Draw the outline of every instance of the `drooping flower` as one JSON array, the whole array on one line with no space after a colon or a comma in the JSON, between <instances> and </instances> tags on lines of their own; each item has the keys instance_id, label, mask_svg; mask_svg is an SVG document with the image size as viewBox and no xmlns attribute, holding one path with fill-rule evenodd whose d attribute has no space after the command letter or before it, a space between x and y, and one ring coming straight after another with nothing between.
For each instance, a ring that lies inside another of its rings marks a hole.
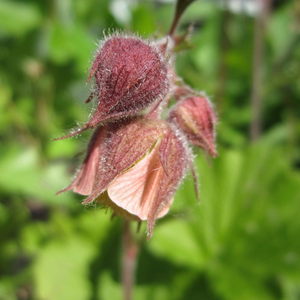
<instances>
[{"instance_id":1,"label":"drooping flower","mask_svg":"<svg viewBox=\"0 0 300 300\"><path fill-rule=\"evenodd\" d=\"M97 128L88 147L87 155L74 181L61 192L72 189L79 194L88 195L83 204L87 204L94 201L110 207L114 210L114 213L128 219L139 220L148 220L148 227L149 239L152 235L153 226L156 219L165 215L173 201L173 197L177 188L185 173L190 161L189 151L184 144L184 138L177 133L167 122L151 119L134 118L128 121L124 121L120 124L113 123Z\"/></svg>"},{"instance_id":2,"label":"drooping flower","mask_svg":"<svg viewBox=\"0 0 300 300\"><path fill-rule=\"evenodd\" d=\"M97 103L93 116L83 128L63 138L75 135L89 128L95 128L101 123L118 119L124 117L128 117L138 113L152 104L156 105L163 100L169 90L171 73L169 71L169 55L163 53L158 45L141 39L135 36L128 36L119 34L115 34L106 39L106 40L96 53L89 77L88 82L93 78L95 78L94 89L87 102L95 98Z\"/></svg>"},{"instance_id":3,"label":"drooping flower","mask_svg":"<svg viewBox=\"0 0 300 300\"><path fill-rule=\"evenodd\" d=\"M211 156L215 157L218 155L215 146L215 127L217 124L217 120L214 111L210 102L206 96L190 96L179 102L170 112L168 120L173 123L177 124L177 125L187 137L188 140L193 144L202 148L208 152Z\"/></svg>"}]
</instances>

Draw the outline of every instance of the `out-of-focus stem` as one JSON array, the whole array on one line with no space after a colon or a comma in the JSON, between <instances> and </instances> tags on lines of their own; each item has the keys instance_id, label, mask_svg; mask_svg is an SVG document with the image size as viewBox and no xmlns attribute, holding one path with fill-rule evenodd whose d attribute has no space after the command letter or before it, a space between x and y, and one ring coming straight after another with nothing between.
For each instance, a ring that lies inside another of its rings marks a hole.
<instances>
[{"instance_id":1,"label":"out-of-focus stem","mask_svg":"<svg viewBox=\"0 0 300 300\"><path fill-rule=\"evenodd\" d=\"M261 131L261 125L262 97L263 75L264 45L264 40L266 29L267 22L269 14L271 4L272 0L257 0L261 5L261 9L259 14L256 18L255 22L254 41L253 66L252 79L251 107L252 111L252 118L250 130L251 141L255 141L259 138Z\"/></svg>"},{"instance_id":2,"label":"out-of-focus stem","mask_svg":"<svg viewBox=\"0 0 300 300\"><path fill-rule=\"evenodd\" d=\"M139 244L134 240L130 230L130 225L129 221L125 221L124 225L123 238L123 255L122 274L122 278L124 294L124 300L132 300L132 292L134 284L136 261L139 249Z\"/></svg>"},{"instance_id":3,"label":"out-of-focus stem","mask_svg":"<svg viewBox=\"0 0 300 300\"><path fill-rule=\"evenodd\" d=\"M173 37L174 35L175 30L177 27L180 17L180 16L176 11L176 13L174 17L173 22L171 26L171 28L169 32L169 36Z\"/></svg>"},{"instance_id":4,"label":"out-of-focus stem","mask_svg":"<svg viewBox=\"0 0 300 300\"><path fill-rule=\"evenodd\" d=\"M177 0L175 11L175 13L172 24L170 29L169 34L170 37L174 37L174 33L176 29L180 19L182 15L185 10L191 3L195 1L196 0Z\"/></svg>"},{"instance_id":5,"label":"out-of-focus stem","mask_svg":"<svg viewBox=\"0 0 300 300\"><path fill-rule=\"evenodd\" d=\"M227 2L225 2L225 8L223 12L222 12L220 24L220 39L219 43L220 47L220 51L218 71L218 78L216 92L216 96L215 96L218 114L220 115L222 111L222 106L225 93L226 84L228 72L227 68L226 57L228 51L229 45L228 37L227 34L228 24L230 20L230 13L228 9L227 8Z\"/></svg>"}]
</instances>

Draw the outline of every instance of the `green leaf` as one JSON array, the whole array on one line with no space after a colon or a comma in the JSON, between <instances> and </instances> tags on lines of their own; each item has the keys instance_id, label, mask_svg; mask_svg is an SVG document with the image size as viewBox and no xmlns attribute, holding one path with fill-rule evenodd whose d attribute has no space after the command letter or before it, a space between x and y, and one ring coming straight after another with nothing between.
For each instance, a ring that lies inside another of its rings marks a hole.
<instances>
[{"instance_id":1,"label":"green leaf","mask_svg":"<svg viewBox=\"0 0 300 300\"><path fill-rule=\"evenodd\" d=\"M66 26L57 22L53 24L50 31L49 42L49 54L52 60L58 64L64 64L71 61L71 60L75 59L77 69L80 73L84 73L88 69L89 65L88 63L91 56L91 52L95 50L96 46L94 44L93 38L89 34L82 26L78 25L76 27L71 25Z\"/></svg>"},{"instance_id":2,"label":"green leaf","mask_svg":"<svg viewBox=\"0 0 300 300\"><path fill-rule=\"evenodd\" d=\"M98 285L98 295L99 299L105 300L109 300L113 299L116 300L120 300L124 299L123 292L123 288L120 283L115 282L112 278L110 272L103 272L99 278ZM168 290L165 286L161 285L140 285L138 286L134 286L132 291L133 299L146 300L148 299L163 300L171 299Z\"/></svg>"},{"instance_id":3,"label":"green leaf","mask_svg":"<svg viewBox=\"0 0 300 300\"><path fill-rule=\"evenodd\" d=\"M152 9L145 3L137 7L136 8L132 13L132 31L135 32L139 32L139 34L146 35L146 36L156 31L155 17Z\"/></svg>"},{"instance_id":4,"label":"green leaf","mask_svg":"<svg viewBox=\"0 0 300 300\"><path fill-rule=\"evenodd\" d=\"M12 278L2 276L1 278L0 285L0 299L10 300L14 300L16 299L15 297L14 284L13 280L10 279Z\"/></svg>"},{"instance_id":5,"label":"green leaf","mask_svg":"<svg viewBox=\"0 0 300 300\"><path fill-rule=\"evenodd\" d=\"M0 1L0 34L3 33L15 35L17 36L26 34L29 31L39 26L42 20L41 12L33 5L28 3L24 4L19 2L7 1Z\"/></svg>"},{"instance_id":6,"label":"green leaf","mask_svg":"<svg viewBox=\"0 0 300 300\"><path fill-rule=\"evenodd\" d=\"M270 20L268 26L268 31L271 44L272 48L273 48L275 60L281 57L289 45L291 40L296 36L296 31L291 30L292 28L293 12L295 4L290 3L282 8L278 10L273 14L271 15Z\"/></svg>"},{"instance_id":7,"label":"green leaf","mask_svg":"<svg viewBox=\"0 0 300 300\"><path fill-rule=\"evenodd\" d=\"M274 297L274 296L260 280L260 279L253 277L245 271L230 268L230 266L223 267L218 268L217 266L211 273L210 271L210 276L212 284L214 288L218 294L222 295L222 299L227 300L234 300L238 299L249 300L255 300L259 299L264 300L272 300L279 299Z\"/></svg>"},{"instance_id":8,"label":"green leaf","mask_svg":"<svg viewBox=\"0 0 300 300\"><path fill-rule=\"evenodd\" d=\"M89 263L97 251L92 244L85 239L74 236L63 241L54 241L49 244L42 250L33 267L34 280L36 284L36 293L38 298L47 300L48 299L64 300L69 299L75 300L88 299L91 295L91 285L89 281Z\"/></svg>"},{"instance_id":9,"label":"green leaf","mask_svg":"<svg viewBox=\"0 0 300 300\"><path fill-rule=\"evenodd\" d=\"M205 258L199 245L198 245L194 235L187 221L179 220L180 219L166 222L156 227L153 238L149 242L148 246L152 253L156 255L161 256L171 261L175 264L186 266L193 268L200 269L205 262Z\"/></svg>"},{"instance_id":10,"label":"green leaf","mask_svg":"<svg viewBox=\"0 0 300 300\"><path fill-rule=\"evenodd\" d=\"M113 280L108 272L103 272L100 277L98 287L99 287L98 291L98 295L99 299L105 300L109 300L113 299L118 300L122 300L123 298L123 292L122 288L120 284L113 281Z\"/></svg>"},{"instance_id":11,"label":"green leaf","mask_svg":"<svg viewBox=\"0 0 300 300\"><path fill-rule=\"evenodd\" d=\"M37 151L33 148L18 149L18 147L10 147L6 149L6 153L2 153L0 160L0 169L2 170L0 174L0 186L5 190L14 193L19 193L23 195L37 198L48 203L62 203L62 196L55 196L56 192L69 184L70 179L66 174L65 166L61 164L55 164L44 167L39 166ZM72 198L71 194L65 193L63 196L63 203L67 204L72 202Z\"/></svg>"}]
</instances>

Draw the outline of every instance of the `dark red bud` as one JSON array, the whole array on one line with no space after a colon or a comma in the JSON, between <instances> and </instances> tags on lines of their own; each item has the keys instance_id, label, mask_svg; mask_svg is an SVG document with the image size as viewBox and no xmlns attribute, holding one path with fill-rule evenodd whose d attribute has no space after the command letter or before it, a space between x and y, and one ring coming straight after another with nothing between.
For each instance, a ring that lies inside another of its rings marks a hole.
<instances>
[{"instance_id":1,"label":"dark red bud","mask_svg":"<svg viewBox=\"0 0 300 300\"><path fill-rule=\"evenodd\" d=\"M95 77L95 83L94 90L86 102L90 102L92 98L96 98L97 104L94 114L88 123L82 129L65 137L67 137L75 135L89 128L94 128L99 124L108 121L130 116L142 111L144 108L148 107L153 103L157 103L161 102L169 91L169 76L170 78L168 62L166 56L156 44L145 41L140 38L133 36L120 36L116 35L107 39L103 46L97 53L91 69L88 81Z\"/></svg>"},{"instance_id":2,"label":"dark red bud","mask_svg":"<svg viewBox=\"0 0 300 300\"><path fill-rule=\"evenodd\" d=\"M215 157L217 156L217 152L215 148L215 128L217 121L214 111L208 99L204 96L193 96L186 98L177 104L174 109L170 112L169 119L172 122L176 123L177 125L183 132L187 137L190 142L202 148L208 152L211 156Z\"/></svg>"}]
</instances>

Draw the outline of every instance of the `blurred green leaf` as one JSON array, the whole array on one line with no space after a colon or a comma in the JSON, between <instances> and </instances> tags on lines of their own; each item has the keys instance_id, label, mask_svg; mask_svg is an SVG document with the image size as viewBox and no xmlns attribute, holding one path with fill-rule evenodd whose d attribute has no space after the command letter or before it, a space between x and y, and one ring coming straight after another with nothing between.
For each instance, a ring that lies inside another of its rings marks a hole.
<instances>
[{"instance_id":1,"label":"blurred green leaf","mask_svg":"<svg viewBox=\"0 0 300 300\"><path fill-rule=\"evenodd\" d=\"M201 268L205 261L203 254L193 235L188 223L181 220L175 220L173 221L166 222L157 227L155 231L155 235L149 244L149 248L157 255L162 256L166 258L176 264L187 266L193 268Z\"/></svg>"},{"instance_id":2,"label":"blurred green leaf","mask_svg":"<svg viewBox=\"0 0 300 300\"><path fill-rule=\"evenodd\" d=\"M98 295L99 299L107 300L114 299L119 300L123 299L123 291L121 285L113 281L113 280L108 272L103 272L100 278L99 279L99 286Z\"/></svg>"},{"instance_id":3,"label":"blurred green leaf","mask_svg":"<svg viewBox=\"0 0 300 300\"><path fill-rule=\"evenodd\" d=\"M283 54L290 42L293 37L296 33L292 31L290 26L290 22L293 17L293 8L291 5L287 5L275 13L271 15L270 21L268 27L269 32L269 36L274 53L275 58L278 59Z\"/></svg>"},{"instance_id":4,"label":"blurred green leaf","mask_svg":"<svg viewBox=\"0 0 300 300\"><path fill-rule=\"evenodd\" d=\"M91 56L91 52L95 50L96 48L92 37L88 35L86 31L79 25L75 27L71 25L67 26L60 23L54 23L52 27L50 32L49 45L49 52L51 59L55 62L59 64L64 64L71 61L71 60L75 60L77 69L79 72L84 73L88 69L89 65L88 63Z\"/></svg>"},{"instance_id":5,"label":"blurred green leaf","mask_svg":"<svg viewBox=\"0 0 300 300\"><path fill-rule=\"evenodd\" d=\"M0 283L0 299L7 300L15 300L14 283L9 277L5 278L2 277Z\"/></svg>"},{"instance_id":6,"label":"blurred green leaf","mask_svg":"<svg viewBox=\"0 0 300 300\"><path fill-rule=\"evenodd\" d=\"M40 12L37 7L32 4L28 3L24 4L24 3L9 1L5 1L1 0L0 3L0 34L10 34L18 36L26 34L29 31L37 27L41 24L42 20L42 16Z\"/></svg>"},{"instance_id":7,"label":"blurred green leaf","mask_svg":"<svg viewBox=\"0 0 300 300\"><path fill-rule=\"evenodd\" d=\"M108 272L103 272L99 279L98 291L98 295L99 299L108 300L110 299L121 300L123 299L123 288L120 283L114 282L111 276ZM133 299L146 300L148 299L163 300L171 299L169 293L165 286L159 285L141 285L139 286L135 286L133 290Z\"/></svg>"},{"instance_id":8,"label":"blurred green leaf","mask_svg":"<svg viewBox=\"0 0 300 300\"><path fill-rule=\"evenodd\" d=\"M33 268L37 297L44 299L72 299L76 300L87 299L91 296L91 288L88 279L88 265L92 258L96 254L96 249L85 239L73 236L63 241L54 241L47 245L40 254L35 263Z\"/></svg>"},{"instance_id":9,"label":"blurred green leaf","mask_svg":"<svg viewBox=\"0 0 300 300\"><path fill-rule=\"evenodd\" d=\"M76 139L66 139L62 141L58 141L50 142L47 149L47 154L50 159L60 158L62 157L66 158L69 157L69 158L73 157L77 150L77 143Z\"/></svg>"},{"instance_id":10,"label":"blurred green leaf","mask_svg":"<svg viewBox=\"0 0 300 300\"><path fill-rule=\"evenodd\" d=\"M29 148L21 150L15 147L6 150L8 150L0 159L0 168L2 171L0 175L0 185L3 190L17 192L25 196L34 197L49 203L61 203L61 197L55 197L55 193L67 185L70 179L66 175L65 167L61 164L51 165L46 168L39 166L38 159L39 159L37 151L33 148ZM67 193L63 195L64 200L63 203L67 204L72 201L72 197Z\"/></svg>"},{"instance_id":11,"label":"blurred green leaf","mask_svg":"<svg viewBox=\"0 0 300 300\"><path fill-rule=\"evenodd\" d=\"M225 267L215 268L210 274L213 285L216 290L218 294L222 295L222 299L231 300L241 299L246 300L257 300L255 299L269 300L278 299L276 296L271 294L258 278L253 277L245 271L241 270L231 269L229 265Z\"/></svg>"},{"instance_id":12,"label":"blurred green leaf","mask_svg":"<svg viewBox=\"0 0 300 300\"><path fill-rule=\"evenodd\" d=\"M147 36L156 31L155 17L152 9L151 6L145 4L141 4L134 9L132 15L132 31L134 32L138 32L139 34Z\"/></svg>"}]
</instances>

